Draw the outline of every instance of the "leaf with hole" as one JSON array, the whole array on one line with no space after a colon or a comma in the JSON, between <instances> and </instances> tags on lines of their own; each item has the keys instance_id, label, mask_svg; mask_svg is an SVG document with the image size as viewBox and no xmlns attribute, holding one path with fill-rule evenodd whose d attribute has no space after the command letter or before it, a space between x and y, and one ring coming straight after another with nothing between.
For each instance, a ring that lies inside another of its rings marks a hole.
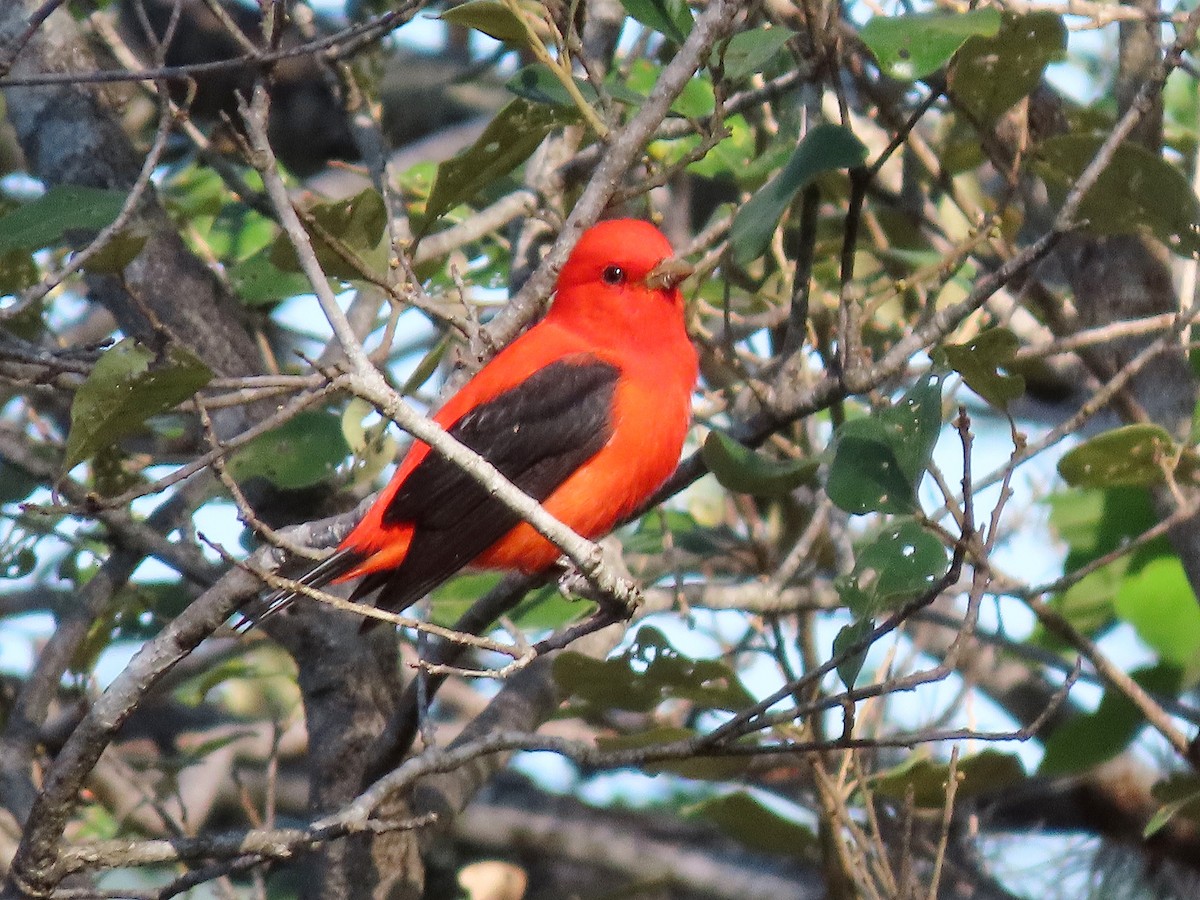
<instances>
[{"instance_id":1,"label":"leaf with hole","mask_svg":"<svg viewBox=\"0 0 1200 900\"><path fill-rule=\"evenodd\" d=\"M578 653L563 653L554 662L554 678L564 692L592 706L604 709L618 708L648 713L667 699L683 699L707 708L734 710L750 705L752 698L730 668L720 660L696 660L684 655L674 648L660 630L651 626L642 626L632 644L624 653L606 660L596 660Z\"/></svg>"},{"instance_id":2,"label":"leaf with hole","mask_svg":"<svg viewBox=\"0 0 1200 900\"><path fill-rule=\"evenodd\" d=\"M1098 235L1133 234L1149 231L1173 252L1186 257L1200 252L1200 202L1183 173L1160 155L1128 141L1117 148L1110 161L1081 202L1076 219L1086 222L1086 230ZM1070 134L1047 138L1036 149L1035 170L1045 181L1055 204L1060 203L1098 153L1106 136Z\"/></svg>"},{"instance_id":3,"label":"leaf with hole","mask_svg":"<svg viewBox=\"0 0 1200 900\"><path fill-rule=\"evenodd\" d=\"M502 109L488 125L478 140L464 152L439 166L434 186L430 194L421 228L422 233L426 233L436 220L452 208L473 198L484 188L498 179L509 174L532 154L550 132L576 120L578 113L517 98Z\"/></svg>"},{"instance_id":4,"label":"leaf with hole","mask_svg":"<svg viewBox=\"0 0 1200 900\"><path fill-rule=\"evenodd\" d=\"M988 403L1000 409L1005 409L1009 403L1023 395L1025 387L1024 377L1017 375L1004 374L1001 370L1013 363L1019 344L1016 334L1005 328L993 328L982 332L966 343L945 345L942 349L950 366L961 375L967 385Z\"/></svg>"},{"instance_id":5,"label":"leaf with hole","mask_svg":"<svg viewBox=\"0 0 1200 900\"><path fill-rule=\"evenodd\" d=\"M1093 437L1064 454L1058 464L1058 472L1070 486L1087 488L1140 487L1162 484L1166 479L1166 471L1174 468L1175 478L1192 477L1200 463L1200 458L1189 448L1182 452L1166 430L1157 425L1142 423L1117 428Z\"/></svg>"},{"instance_id":6,"label":"leaf with hole","mask_svg":"<svg viewBox=\"0 0 1200 900\"><path fill-rule=\"evenodd\" d=\"M1049 12L1038 12L1028 15L1004 14L999 31L991 36L976 35L967 40L955 54L948 72L948 86L954 99L980 126L990 127L1013 105L1031 93L1039 84L1047 65L1064 57L1068 32L1060 16Z\"/></svg>"},{"instance_id":7,"label":"leaf with hole","mask_svg":"<svg viewBox=\"0 0 1200 900\"><path fill-rule=\"evenodd\" d=\"M833 455L826 486L830 499L840 508L852 514L872 512L909 513L918 510L917 489L930 462L941 424L941 390L944 376L931 372L924 377L895 405L874 413L868 417L846 421L838 430L833 441Z\"/></svg>"},{"instance_id":8,"label":"leaf with hole","mask_svg":"<svg viewBox=\"0 0 1200 900\"><path fill-rule=\"evenodd\" d=\"M853 571L848 575L834 580L844 603L857 618L865 618L886 610L894 609L930 590L946 572L948 562L947 551L939 539L912 520L903 520L892 524L857 553Z\"/></svg>"},{"instance_id":9,"label":"leaf with hole","mask_svg":"<svg viewBox=\"0 0 1200 900\"><path fill-rule=\"evenodd\" d=\"M911 14L895 17L875 16L861 29L859 36L872 52L885 75L901 81L914 81L925 77L942 68L968 39L977 35L993 38L1001 26L1001 14L992 7L961 13L936 12Z\"/></svg>"}]
</instances>

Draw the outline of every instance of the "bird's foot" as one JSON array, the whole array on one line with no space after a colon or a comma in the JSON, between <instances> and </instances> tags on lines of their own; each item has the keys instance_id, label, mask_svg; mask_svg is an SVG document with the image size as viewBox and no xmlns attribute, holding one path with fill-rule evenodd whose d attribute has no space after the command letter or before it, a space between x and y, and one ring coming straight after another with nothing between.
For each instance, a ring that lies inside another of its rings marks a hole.
<instances>
[{"instance_id":1,"label":"bird's foot","mask_svg":"<svg viewBox=\"0 0 1200 900\"><path fill-rule=\"evenodd\" d=\"M643 595L624 562L621 545L615 537L611 536L597 543L596 551L586 567L580 567L567 562L566 570L559 580L559 590L565 595L585 598L596 602L604 612L613 617L615 622L631 618L643 602Z\"/></svg>"}]
</instances>

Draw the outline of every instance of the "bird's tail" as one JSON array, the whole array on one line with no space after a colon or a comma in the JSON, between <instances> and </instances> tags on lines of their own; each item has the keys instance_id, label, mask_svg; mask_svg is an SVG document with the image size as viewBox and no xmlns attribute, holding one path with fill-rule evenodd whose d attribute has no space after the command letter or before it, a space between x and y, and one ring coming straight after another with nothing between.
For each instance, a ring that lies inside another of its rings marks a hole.
<instances>
[{"instance_id":1,"label":"bird's tail","mask_svg":"<svg viewBox=\"0 0 1200 900\"><path fill-rule=\"evenodd\" d=\"M324 587L352 570L364 560L364 554L348 547L338 550L296 579L298 583L316 589ZM302 594L297 590L280 589L250 604L240 613L242 617L234 628L240 634L245 633L288 607Z\"/></svg>"}]
</instances>

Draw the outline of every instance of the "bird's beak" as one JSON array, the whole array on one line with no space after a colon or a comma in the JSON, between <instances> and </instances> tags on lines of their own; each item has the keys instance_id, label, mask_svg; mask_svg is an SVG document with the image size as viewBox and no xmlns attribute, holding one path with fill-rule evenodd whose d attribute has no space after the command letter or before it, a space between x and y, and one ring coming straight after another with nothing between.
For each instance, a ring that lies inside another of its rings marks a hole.
<instances>
[{"instance_id":1,"label":"bird's beak","mask_svg":"<svg viewBox=\"0 0 1200 900\"><path fill-rule=\"evenodd\" d=\"M683 259L678 257L670 257L657 264L645 277L644 283L648 288L656 290L669 290L674 288L694 272L693 266Z\"/></svg>"}]
</instances>

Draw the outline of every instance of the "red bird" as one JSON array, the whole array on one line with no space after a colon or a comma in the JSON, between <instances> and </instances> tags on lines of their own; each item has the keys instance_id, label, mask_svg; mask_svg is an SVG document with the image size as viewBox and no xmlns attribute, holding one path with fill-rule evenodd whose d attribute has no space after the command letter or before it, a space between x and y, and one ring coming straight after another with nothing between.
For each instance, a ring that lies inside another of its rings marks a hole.
<instances>
[{"instance_id":1,"label":"red bird","mask_svg":"<svg viewBox=\"0 0 1200 900\"><path fill-rule=\"evenodd\" d=\"M684 303L678 285L691 271L656 227L639 220L613 220L598 224L583 234L559 275L554 301L545 318L509 345L467 382L432 418L452 435L484 458L555 517L585 537L601 537L649 498L675 470L689 424L691 395L698 373L697 355L685 331ZM468 475L417 440L408 451L390 482L336 552L300 580L311 587L361 577L351 597L358 600L379 589L378 608L402 611L466 566L536 573L550 569L561 552ZM272 612L293 598L285 593L269 604Z\"/></svg>"}]
</instances>

